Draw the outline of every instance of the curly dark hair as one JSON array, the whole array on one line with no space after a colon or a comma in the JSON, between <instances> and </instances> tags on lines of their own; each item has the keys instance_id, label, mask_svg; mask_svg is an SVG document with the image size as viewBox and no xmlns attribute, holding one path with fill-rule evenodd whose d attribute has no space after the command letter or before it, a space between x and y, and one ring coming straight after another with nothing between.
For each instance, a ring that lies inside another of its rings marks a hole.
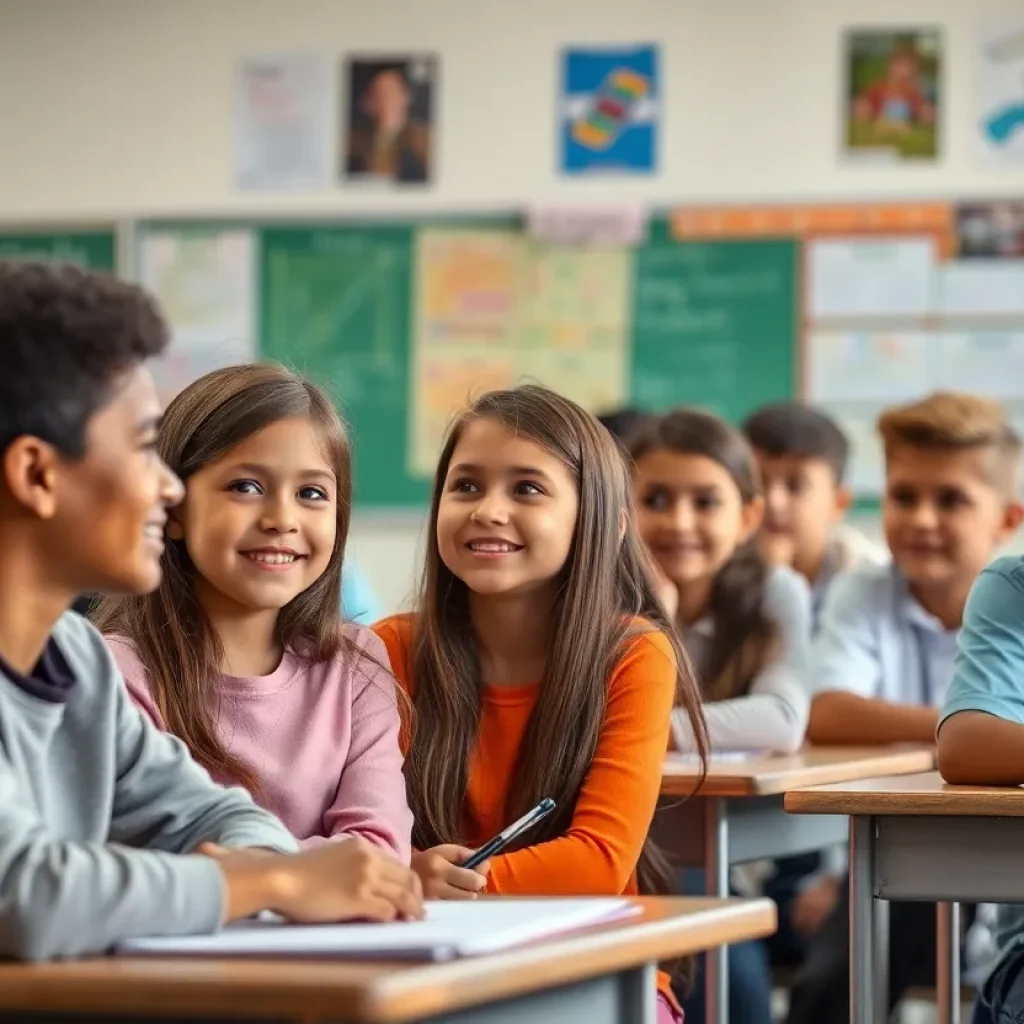
<instances>
[{"instance_id":1,"label":"curly dark hair","mask_svg":"<svg viewBox=\"0 0 1024 1024\"><path fill-rule=\"evenodd\" d=\"M90 418L110 400L117 378L146 359L162 352L169 341L168 329L154 301L141 288L110 275L63 264L16 260L0 262L0 423L0 451L5 451L17 437L30 434L50 443L71 459L84 455L86 427Z\"/></svg>"}]
</instances>

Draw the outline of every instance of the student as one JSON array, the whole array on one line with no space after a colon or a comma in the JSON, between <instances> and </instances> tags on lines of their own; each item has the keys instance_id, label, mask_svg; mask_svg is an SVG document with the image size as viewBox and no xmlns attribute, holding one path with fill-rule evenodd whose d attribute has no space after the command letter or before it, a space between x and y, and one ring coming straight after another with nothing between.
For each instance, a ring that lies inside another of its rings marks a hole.
<instances>
[{"instance_id":1,"label":"student","mask_svg":"<svg viewBox=\"0 0 1024 1024\"><path fill-rule=\"evenodd\" d=\"M796 751L803 741L808 702L804 679L810 634L810 595L806 583L788 567L768 568L755 543L763 507L754 455L740 434L726 423L704 412L682 409L648 420L630 434L628 448L634 462L633 481L640 531L662 575L665 604L674 612L701 686L712 749ZM766 944L756 940L729 948L730 1019L747 1024L769 1024L771 987ZM700 985L685 1004L686 1020L699 1024L705 1019L704 990ZM684 751L693 744L687 720L676 712L673 717L675 744ZM683 873L685 891L704 892L701 874ZM749 891L754 879L734 877L735 884Z\"/></svg>"},{"instance_id":2,"label":"student","mask_svg":"<svg viewBox=\"0 0 1024 1024\"><path fill-rule=\"evenodd\" d=\"M808 736L815 742L861 744L934 740L939 708L951 677L964 604L975 578L1019 524L1021 511L1015 495L1020 444L998 403L966 394L941 392L915 403L886 411L878 421L887 463L882 522L894 562L891 567L861 569L838 578L827 595L812 655L811 684L814 690ZM817 935L793 993L789 1022L847 1019L848 893L843 879L835 879L836 907ZM890 910L890 1001L894 1006L908 986L934 982L934 908L928 904L894 903Z\"/></svg>"},{"instance_id":3,"label":"student","mask_svg":"<svg viewBox=\"0 0 1024 1024\"><path fill-rule=\"evenodd\" d=\"M817 632L825 593L837 574L864 565L887 565L888 551L841 521L852 500L844 481L849 453L849 441L835 421L823 412L802 402L788 401L763 406L748 417L741 428L756 455L765 496L765 515L759 538L762 552L770 564L790 565L810 583L812 600L812 632ZM773 963L794 967L803 959L809 936L815 933L836 902L836 872L821 869L822 857L817 852L778 861L762 888L779 906L779 929L768 941ZM829 861L845 871L845 854L840 850L828 852Z\"/></svg>"},{"instance_id":4,"label":"student","mask_svg":"<svg viewBox=\"0 0 1024 1024\"><path fill-rule=\"evenodd\" d=\"M757 548L756 536L764 509L753 454L739 433L720 419L701 411L681 409L648 421L630 437L629 452L635 464L633 482L640 533L668 585L666 599L684 633L685 648L693 659L701 689L712 749L796 751L803 742L808 703L805 678L810 632L810 602L807 584L786 567L768 568ZM673 715L675 742L683 750L692 745L687 714Z\"/></svg>"},{"instance_id":5,"label":"student","mask_svg":"<svg viewBox=\"0 0 1024 1024\"><path fill-rule=\"evenodd\" d=\"M887 551L841 521L851 502L851 493L844 483L849 451L848 440L838 425L825 413L801 402L783 402L758 408L742 425L742 431L756 454L765 498L765 514L759 538L762 552L770 564L789 565L807 579L812 593L813 628L817 630L824 594L837 573L864 565L884 565L889 561Z\"/></svg>"},{"instance_id":6,"label":"student","mask_svg":"<svg viewBox=\"0 0 1024 1024\"><path fill-rule=\"evenodd\" d=\"M112 658L98 631L68 608L78 594L106 590L142 593L158 586L166 510L181 498L181 486L155 453L159 406L144 360L163 351L168 330L146 295L132 285L77 269L30 263L0 263L0 453L0 878L0 957L32 960L101 953L121 940L138 936L204 933L267 908L300 922L421 915L418 879L393 859L360 840L295 854L290 834L240 789L220 789L189 757L183 745L153 728L129 701Z\"/></svg>"},{"instance_id":7,"label":"student","mask_svg":"<svg viewBox=\"0 0 1024 1024\"><path fill-rule=\"evenodd\" d=\"M132 697L157 725L177 735L217 781L244 786L306 844L358 835L408 861L412 821L405 795L395 691L383 646L369 629L339 624L342 563L350 516L351 462L346 432L329 398L313 384L278 365L258 364L219 369L190 384L168 405L160 431L157 453L186 486L183 503L170 514L161 585L148 595L105 598L93 618L108 639Z\"/></svg>"},{"instance_id":8,"label":"student","mask_svg":"<svg viewBox=\"0 0 1024 1024\"><path fill-rule=\"evenodd\" d=\"M938 764L944 780L955 785L1020 787L1024 780L1024 558L1004 557L982 571L967 600L953 675L942 711L938 737ZM999 906L997 913L999 960L979 992L972 1024L994 1024L1024 1020L1024 906L1012 904Z\"/></svg>"},{"instance_id":9,"label":"student","mask_svg":"<svg viewBox=\"0 0 1024 1024\"><path fill-rule=\"evenodd\" d=\"M399 681L410 692L416 713L405 766L415 823L413 864L432 898L470 898L481 892L520 895L607 895L670 892L671 875L647 836L660 790L672 706L680 705L701 756L706 744L698 699L684 654L655 594L635 532L625 464L607 431L575 404L540 386L487 393L456 421L444 445L435 478L423 588L414 614L390 618L377 625ZM548 796L558 808L505 853L477 871L459 867L467 854ZM659 1020L676 1019L666 978L661 978Z\"/></svg>"}]
</instances>

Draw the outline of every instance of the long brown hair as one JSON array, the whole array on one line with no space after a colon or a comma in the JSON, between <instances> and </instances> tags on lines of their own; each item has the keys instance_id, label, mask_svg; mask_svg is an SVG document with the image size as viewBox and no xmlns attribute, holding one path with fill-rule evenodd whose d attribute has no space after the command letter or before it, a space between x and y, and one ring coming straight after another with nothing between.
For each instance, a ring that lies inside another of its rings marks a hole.
<instances>
[{"instance_id":1,"label":"long brown hair","mask_svg":"<svg viewBox=\"0 0 1024 1024\"><path fill-rule=\"evenodd\" d=\"M251 364L215 370L186 387L166 408L158 440L158 454L183 481L248 438L279 420L306 416L319 433L336 478L337 533L326 572L281 610L276 623L277 639L285 648L297 648L317 662L336 657L342 645L340 596L343 555L349 527L351 499L351 455L345 428L330 399L315 384L275 364ZM162 580L157 590L145 596L109 596L102 599L91 616L102 633L123 636L131 642L146 671L150 690L168 730L184 741L195 759L212 773L230 778L254 793L259 791L259 780L253 768L227 750L214 730L220 704L216 686L223 654L219 639L197 600L193 583L195 572L183 541L169 542L162 557Z\"/></svg>"},{"instance_id":2,"label":"long brown hair","mask_svg":"<svg viewBox=\"0 0 1024 1024\"><path fill-rule=\"evenodd\" d=\"M434 478L428 537L436 537L438 513L452 454L468 422L482 418L495 421L556 455L574 475L579 497L577 522L569 555L562 571L553 617L552 640L536 704L529 721L506 800L505 817L510 822L548 796L555 800L558 809L520 841L519 847L544 842L568 831L582 785L593 760L604 719L609 680L626 647L645 632L660 631L670 640L676 660L678 704L684 707L691 721L703 765L706 759L706 731L696 686L683 648L657 597L636 531L627 472L615 442L596 420L572 402L541 386L526 385L485 394L450 428ZM469 762L479 730L481 671L469 611L468 588L442 561L434 541L428 547L411 656L416 712L406 767L409 797L415 820L413 842L420 849L460 841ZM641 893L669 893L671 882L665 857L648 838L637 867Z\"/></svg>"},{"instance_id":3,"label":"long brown hair","mask_svg":"<svg viewBox=\"0 0 1024 1024\"><path fill-rule=\"evenodd\" d=\"M707 610L714 623L714 634L707 660L699 680L705 700L717 700L743 695L767 662L774 656L778 639L777 625L764 613L764 597L769 569L753 537L739 545L715 576ZM702 456L714 461L727 471L745 505L755 500L762 491L755 455L742 435L722 419L700 410L682 408L644 421L628 439L627 447L634 463L650 452L663 451Z\"/></svg>"}]
</instances>

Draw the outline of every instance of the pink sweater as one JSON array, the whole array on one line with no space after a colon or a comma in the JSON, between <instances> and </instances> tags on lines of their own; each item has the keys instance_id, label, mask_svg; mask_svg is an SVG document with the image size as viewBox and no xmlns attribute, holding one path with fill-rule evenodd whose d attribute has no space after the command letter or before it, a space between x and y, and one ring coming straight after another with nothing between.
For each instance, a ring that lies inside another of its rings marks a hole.
<instances>
[{"instance_id":1,"label":"pink sweater","mask_svg":"<svg viewBox=\"0 0 1024 1024\"><path fill-rule=\"evenodd\" d=\"M249 678L222 676L216 683L221 702L217 733L225 746L257 771L261 783L260 801L306 846L331 838L358 835L410 862L412 816L406 801L395 689L384 644L368 629L345 625L345 636L357 646L356 654L344 649L332 662L317 663L287 651L277 669L268 676ZM107 638L134 702L162 729L166 728L149 690L145 671L129 640L113 636Z\"/></svg>"}]
</instances>

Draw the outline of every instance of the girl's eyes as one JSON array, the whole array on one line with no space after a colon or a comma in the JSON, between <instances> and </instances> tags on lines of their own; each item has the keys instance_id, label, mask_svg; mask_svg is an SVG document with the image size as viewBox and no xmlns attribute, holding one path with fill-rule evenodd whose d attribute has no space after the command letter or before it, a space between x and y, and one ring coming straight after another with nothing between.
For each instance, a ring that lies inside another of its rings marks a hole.
<instances>
[{"instance_id":1,"label":"girl's eyes","mask_svg":"<svg viewBox=\"0 0 1024 1024\"><path fill-rule=\"evenodd\" d=\"M265 493L260 484L253 480L237 480L228 485L228 490L241 494L250 495L261 495ZM328 494L323 488L311 485L302 488L297 492L299 499L303 501L320 502L329 500Z\"/></svg>"},{"instance_id":2,"label":"girl's eyes","mask_svg":"<svg viewBox=\"0 0 1024 1024\"><path fill-rule=\"evenodd\" d=\"M542 496L545 492L539 485L530 481L519 481L513 488L513 494L525 497ZM475 482L467 478L461 478L456 480L451 484L450 489L453 493L474 494L481 490Z\"/></svg>"},{"instance_id":3,"label":"girl's eyes","mask_svg":"<svg viewBox=\"0 0 1024 1024\"><path fill-rule=\"evenodd\" d=\"M257 482L252 480L237 480L228 485L228 489L237 493L244 494L262 494L263 490Z\"/></svg>"}]
</instances>

